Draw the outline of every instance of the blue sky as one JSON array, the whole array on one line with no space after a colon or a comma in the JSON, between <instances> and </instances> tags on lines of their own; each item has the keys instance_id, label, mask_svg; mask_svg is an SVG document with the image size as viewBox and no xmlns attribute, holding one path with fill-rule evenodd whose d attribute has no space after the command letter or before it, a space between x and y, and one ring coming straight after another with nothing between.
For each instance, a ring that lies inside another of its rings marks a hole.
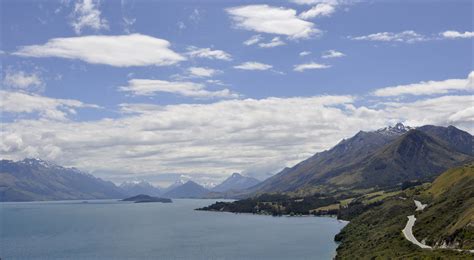
<instances>
[{"instance_id":1,"label":"blue sky","mask_svg":"<svg viewBox=\"0 0 474 260\"><path fill-rule=\"evenodd\" d=\"M250 1L71 1L7 1L1 1L2 119L2 157L10 159L37 157L80 168L116 182L141 178L164 186L179 178L190 178L202 183L215 183L234 172L242 172L262 179L315 153L330 147L360 130L374 130L400 121L413 126L427 124L454 125L472 133L474 117L472 91L473 1L360 1L338 0Z\"/></svg>"}]
</instances>

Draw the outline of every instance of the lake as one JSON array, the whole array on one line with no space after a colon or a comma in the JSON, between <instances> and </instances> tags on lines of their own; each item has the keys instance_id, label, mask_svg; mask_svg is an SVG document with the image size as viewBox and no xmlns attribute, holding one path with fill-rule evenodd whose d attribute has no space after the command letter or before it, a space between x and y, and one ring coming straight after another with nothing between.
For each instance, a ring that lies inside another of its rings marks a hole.
<instances>
[{"instance_id":1,"label":"lake","mask_svg":"<svg viewBox=\"0 0 474 260\"><path fill-rule=\"evenodd\" d=\"M193 209L214 203L217 200L195 200L177 199L170 203L129 203L112 200L96 200L85 203L78 201L0 203L0 259L23 258L54 259L60 258L77 259L113 259L136 258L172 259L330 259L334 256L337 245L332 239L345 224L333 218L323 217L276 217L246 214L240 214L197 211Z\"/></svg>"}]
</instances>

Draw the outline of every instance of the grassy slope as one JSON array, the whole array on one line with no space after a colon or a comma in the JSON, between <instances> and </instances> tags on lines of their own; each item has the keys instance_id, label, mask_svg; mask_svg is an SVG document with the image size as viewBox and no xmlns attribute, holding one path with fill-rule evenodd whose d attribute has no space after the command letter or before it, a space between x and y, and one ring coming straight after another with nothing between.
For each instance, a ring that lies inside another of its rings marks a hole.
<instances>
[{"instance_id":1,"label":"grassy slope","mask_svg":"<svg viewBox=\"0 0 474 260\"><path fill-rule=\"evenodd\" d=\"M415 236L420 238L420 240L425 239L427 244L434 246L438 246L445 242L449 245L457 248L470 249L474 249L474 166L473 164L453 169L448 171L435 180L430 188L424 192L422 197L427 197L434 201L425 210L417 215L418 219L414 229Z\"/></svg>"},{"instance_id":2,"label":"grassy slope","mask_svg":"<svg viewBox=\"0 0 474 260\"><path fill-rule=\"evenodd\" d=\"M422 185L392 197L385 198L382 204L367 211L354 218L335 239L343 242L338 249L337 259L404 259L408 258L421 259L473 259L472 254L458 252L451 250L423 250L412 244L405 239L401 232L406 223L408 215L414 214L415 208L412 198L421 198L424 202L429 200L430 206L421 213L417 213L417 220L414 231L416 237L428 238L432 237L441 238L453 237L463 242L463 248L472 248L471 242L472 234L472 226L467 225L473 218L472 192L474 188L473 166L469 165L451 170L440 176L427 191ZM402 196L408 198L403 201Z\"/></svg>"}]
</instances>

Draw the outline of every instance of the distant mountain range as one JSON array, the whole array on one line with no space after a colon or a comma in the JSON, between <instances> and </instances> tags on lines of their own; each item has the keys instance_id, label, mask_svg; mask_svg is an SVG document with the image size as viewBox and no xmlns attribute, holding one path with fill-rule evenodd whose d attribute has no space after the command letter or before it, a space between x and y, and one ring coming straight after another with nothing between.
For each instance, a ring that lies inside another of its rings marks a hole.
<instances>
[{"instance_id":1,"label":"distant mountain range","mask_svg":"<svg viewBox=\"0 0 474 260\"><path fill-rule=\"evenodd\" d=\"M179 181L164 190L145 181L123 183L118 187L114 184L73 168L67 168L37 159L27 159L16 162L5 160L0 160L0 201L60 200L69 199L93 199L120 198L142 194L174 198L231 198L252 196L256 194L280 192L297 192L301 194L311 194L315 192L328 192L374 188L388 188L398 186L407 181L431 181L442 172L449 168L454 167L473 160L472 135L453 126L445 127L427 125L416 128L405 127L402 123L397 125L370 132L361 131L351 138L343 140L331 149L318 153L290 168L286 168L277 174L262 182L256 179L235 173L220 184L210 190L192 181Z\"/></svg>"},{"instance_id":2,"label":"distant mountain range","mask_svg":"<svg viewBox=\"0 0 474 260\"><path fill-rule=\"evenodd\" d=\"M98 199L119 199L143 194L151 196L159 196L171 198L201 198L206 197L211 191L192 181L179 180L165 189L155 186L148 182L144 181L128 181L123 183L118 186L111 182L100 179L74 168L68 168L38 159L26 159L16 162L8 160L0 160L0 201L24 201L47 200ZM240 191L251 186L259 181L253 178L243 176L236 173L231 176L218 186L216 186L217 190L224 192L231 191ZM216 197L225 197L225 194L216 191L212 194Z\"/></svg>"},{"instance_id":3,"label":"distant mountain range","mask_svg":"<svg viewBox=\"0 0 474 260\"><path fill-rule=\"evenodd\" d=\"M209 190L200 185L195 182L191 181L187 181L187 182L181 185L179 185L169 190L161 196L171 198L201 198L205 195L210 192Z\"/></svg>"},{"instance_id":4,"label":"distant mountain range","mask_svg":"<svg viewBox=\"0 0 474 260\"><path fill-rule=\"evenodd\" d=\"M390 127L370 132L361 131L351 138L344 140L329 150L317 154L290 168L286 168L277 174L257 185L247 190L247 194L275 192L289 192L300 191L310 193L316 191L332 191L340 189L379 187L391 187L399 185L404 181L416 180L425 181L431 181L446 169L460 165L473 159L472 142L472 135L453 126L445 127L427 125L414 129L399 123L394 127Z\"/></svg>"},{"instance_id":5,"label":"distant mountain range","mask_svg":"<svg viewBox=\"0 0 474 260\"><path fill-rule=\"evenodd\" d=\"M141 181L128 181L123 183L118 187L128 196L135 196L140 194L144 194L152 196L160 196L163 192L163 190L159 187L154 186L148 182L147 182L143 180Z\"/></svg>"},{"instance_id":6,"label":"distant mountain range","mask_svg":"<svg viewBox=\"0 0 474 260\"><path fill-rule=\"evenodd\" d=\"M91 175L80 171L74 168L66 168L51 163L36 159L26 159L21 161L15 162L8 160L0 160L0 201L22 201L45 200L91 199L97 199L120 198L124 197L123 191L111 182L102 180Z\"/></svg>"},{"instance_id":7,"label":"distant mountain range","mask_svg":"<svg viewBox=\"0 0 474 260\"><path fill-rule=\"evenodd\" d=\"M244 176L238 173L233 173L233 174L221 183L213 188L212 191L217 192L218 192L241 191L256 185L261 182L258 179L250 177Z\"/></svg>"}]
</instances>

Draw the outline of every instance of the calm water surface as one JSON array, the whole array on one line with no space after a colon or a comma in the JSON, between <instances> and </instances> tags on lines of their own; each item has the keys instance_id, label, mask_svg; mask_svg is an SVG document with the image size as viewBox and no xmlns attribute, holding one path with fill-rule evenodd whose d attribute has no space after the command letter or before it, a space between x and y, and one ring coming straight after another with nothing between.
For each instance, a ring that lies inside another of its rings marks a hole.
<instances>
[{"instance_id":1,"label":"calm water surface","mask_svg":"<svg viewBox=\"0 0 474 260\"><path fill-rule=\"evenodd\" d=\"M41 259L126 259L135 258L170 259L331 259L335 253L336 245L332 238L345 225L333 218L313 217L276 217L253 215L196 211L192 210L212 203L216 200L175 200L172 204L152 203L135 204L108 200L83 202L76 201L16 203L0 203L0 259L36 258Z\"/></svg>"}]
</instances>

